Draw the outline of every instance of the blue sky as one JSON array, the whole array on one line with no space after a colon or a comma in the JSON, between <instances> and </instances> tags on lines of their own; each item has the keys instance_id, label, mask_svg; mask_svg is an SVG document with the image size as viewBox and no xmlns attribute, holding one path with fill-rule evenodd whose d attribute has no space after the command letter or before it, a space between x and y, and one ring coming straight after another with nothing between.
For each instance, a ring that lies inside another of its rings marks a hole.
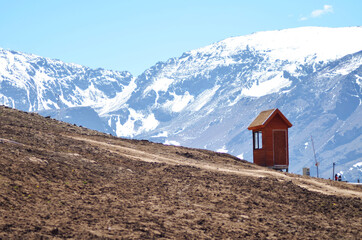
<instances>
[{"instance_id":1,"label":"blue sky","mask_svg":"<svg viewBox=\"0 0 362 240\"><path fill-rule=\"evenodd\" d=\"M159 61L164 61L172 57L179 57L184 52L211 44L229 37L245 35L260 31L273 30L306 26L344 27L362 25L362 1L358 0L247 0L152 0L132 0L127 1L117 0L12 0L0 0L0 47L5 49L16 50L96 68L100 67L113 70L127 70L136 76Z\"/></svg>"}]
</instances>

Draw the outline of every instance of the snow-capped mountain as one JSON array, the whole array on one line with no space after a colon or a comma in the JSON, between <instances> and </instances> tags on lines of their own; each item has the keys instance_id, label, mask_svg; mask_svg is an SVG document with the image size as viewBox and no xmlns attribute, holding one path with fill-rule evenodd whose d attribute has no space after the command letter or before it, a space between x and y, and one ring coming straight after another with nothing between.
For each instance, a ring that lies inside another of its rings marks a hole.
<instances>
[{"instance_id":1,"label":"snow-capped mountain","mask_svg":"<svg viewBox=\"0 0 362 240\"><path fill-rule=\"evenodd\" d=\"M361 177L360 164L362 160L361 118L362 58L362 27L334 28L305 27L276 31L262 32L245 36L230 38L205 47L184 53L181 57L158 63L136 78L132 77L129 73L90 69L76 65L11 51L0 50L0 103L28 111L63 108L81 106L91 106L104 122L119 136L149 139L155 141L227 152L245 159L252 161L252 151L251 134L246 128L261 110L278 107L294 125L290 130L290 171L300 173L303 167L310 167L312 175L315 175L314 159L310 141L311 134L314 139L321 177L332 177L332 163L336 162L336 171L343 171L350 181Z\"/></svg>"},{"instance_id":2,"label":"snow-capped mountain","mask_svg":"<svg viewBox=\"0 0 362 240\"><path fill-rule=\"evenodd\" d=\"M41 57L31 54L27 54L15 51L11 51L0 49L0 103L23 110L30 111L35 111L82 106L99 105L97 104L105 105L111 99L117 98L122 91L132 86L133 78L129 72L120 72L101 69L92 69L75 64L70 64L59 61Z\"/></svg>"}]
</instances>

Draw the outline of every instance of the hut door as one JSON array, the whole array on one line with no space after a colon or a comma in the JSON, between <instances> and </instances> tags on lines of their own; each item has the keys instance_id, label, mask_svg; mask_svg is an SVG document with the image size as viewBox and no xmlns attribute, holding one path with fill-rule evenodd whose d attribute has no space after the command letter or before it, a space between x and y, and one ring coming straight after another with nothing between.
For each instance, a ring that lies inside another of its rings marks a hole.
<instances>
[{"instance_id":1,"label":"hut door","mask_svg":"<svg viewBox=\"0 0 362 240\"><path fill-rule=\"evenodd\" d=\"M274 161L274 165L287 165L287 147L286 130L273 130L273 139Z\"/></svg>"}]
</instances>

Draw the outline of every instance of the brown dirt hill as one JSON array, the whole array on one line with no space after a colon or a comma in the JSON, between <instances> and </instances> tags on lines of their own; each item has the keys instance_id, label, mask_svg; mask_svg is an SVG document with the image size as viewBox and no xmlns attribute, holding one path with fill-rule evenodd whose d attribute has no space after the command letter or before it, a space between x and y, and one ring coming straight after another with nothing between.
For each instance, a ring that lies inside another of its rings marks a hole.
<instances>
[{"instance_id":1,"label":"brown dirt hill","mask_svg":"<svg viewBox=\"0 0 362 240\"><path fill-rule=\"evenodd\" d=\"M143 141L121 139L30 113L26 113L0 106L0 239L147 239L151 238L164 239L331 239L361 239L362 213L362 188L358 186L278 172L257 166L229 155L210 151L170 146Z\"/></svg>"}]
</instances>

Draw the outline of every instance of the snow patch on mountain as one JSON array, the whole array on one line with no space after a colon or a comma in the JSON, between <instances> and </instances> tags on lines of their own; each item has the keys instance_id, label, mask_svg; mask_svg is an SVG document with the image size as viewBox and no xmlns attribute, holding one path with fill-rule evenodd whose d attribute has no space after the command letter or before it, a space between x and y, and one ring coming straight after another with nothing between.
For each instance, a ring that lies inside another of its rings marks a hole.
<instances>
[{"instance_id":1,"label":"snow patch on mountain","mask_svg":"<svg viewBox=\"0 0 362 240\"><path fill-rule=\"evenodd\" d=\"M279 73L278 75L271 79L260 83L256 82L254 82L252 86L248 88L242 90L242 94L245 96L254 97L259 97L277 92L278 92L283 88L288 87L290 86L292 82L288 79L284 78L282 73Z\"/></svg>"},{"instance_id":2,"label":"snow patch on mountain","mask_svg":"<svg viewBox=\"0 0 362 240\"><path fill-rule=\"evenodd\" d=\"M168 132L167 131L163 131L161 132L156 135L155 135L151 137L158 138L163 137L167 138L168 136Z\"/></svg>"},{"instance_id":3,"label":"snow patch on mountain","mask_svg":"<svg viewBox=\"0 0 362 240\"><path fill-rule=\"evenodd\" d=\"M166 92L174 80L173 79L165 78L158 78L160 79L156 79L151 85L147 87L144 93L146 94L150 91L152 90L156 92L157 92L161 91Z\"/></svg>"},{"instance_id":4,"label":"snow patch on mountain","mask_svg":"<svg viewBox=\"0 0 362 240\"><path fill-rule=\"evenodd\" d=\"M94 105L107 99L108 99L104 92L103 92L94 86L94 83L91 82L89 86L85 89L81 89L80 87L76 86L74 91L74 95L73 102L77 103L77 105L82 105L82 102L89 106ZM78 100L80 96L81 101L77 100L78 97Z\"/></svg>"},{"instance_id":5,"label":"snow patch on mountain","mask_svg":"<svg viewBox=\"0 0 362 240\"><path fill-rule=\"evenodd\" d=\"M115 97L110 99L106 99L106 100L95 103L94 102L94 107L96 108L99 115L103 117L107 116L109 113L118 111L119 110L126 105L127 102L132 95L132 94L137 87L137 85L135 82L136 78L132 78L131 82L126 86L124 87L123 91L119 92L117 92Z\"/></svg>"},{"instance_id":6,"label":"snow patch on mountain","mask_svg":"<svg viewBox=\"0 0 362 240\"><path fill-rule=\"evenodd\" d=\"M172 140L166 140L164 144L165 145L182 146L181 145L179 142Z\"/></svg>"},{"instance_id":7,"label":"snow patch on mountain","mask_svg":"<svg viewBox=\"0 0 362 240\"><path fill-rule=\"evenodd\" d=\"M134 136L143 132L147 132L151 130L154 130L159 124L159 122L155 117L153 113L146 115L140 112L138 112L131 108L128 109L130 113L127 120L124 124L122 124L120 119L118 116L118 120L116 123L116 132L117 136L133 137Z\"/></svg>"},{"instance_id":8,"label":"snow patch on mountain","mask_svg":"<svg viewBox=\"0 0 362 240\"><path fill-rule=\"evenodd\" d=\"M355 56L357 57L353 57L351 61L348 62L348 64L344 64L334 73L342 75L347 75L354 71L359 67L362 65L362 57L360 56Z\"/></svg>"},{"instance_id":9,"label":"snow patch on mountain","mask_svg":"<svg viewBox=\"0 0 362 240\"><path fill-rule=\"evenodd\" d=\"M194 100L194 96L190 95L190 94L187 90L184 95L178 95L175 93L170 93L173 97L173 99L172 100L168 100L163 104L163 108L164 108L172 112L181 112L188 104Z\"/></svg>"},{"instance_id":10,"label":"snow patch on mountain","mask_svg":"<svg viewBox=\"0 0 362 240\"><path fill-rule=\"evenodd\" d=\"M228 153L228 149L227 151L226 146L223 146L223 147L216 150L216 152L223 153Z\"/></svg>"},{"instance_id":11,"label":"snow patch on mountain","mask_svg":"<svg viewBox=\"0 0 362 240\"><path fill-rule=\"evenodd\" d=\"M358 170L362 172L362 162L359 162L353 165L354 168L361 168Z\"/></svg>"},{"instance_id":12,"label":"snow patch on mountain","mask_svg":"<svg viewBox=\"0 0 362 240\"><path fill-rule=\"evenodd\" d=\"M361 88L362 86L362 77L356 74L355 76L356 78L356 82Z\"/></svg>"},{"instance_id":13,"label":"snow patch on mountain","mask_svg":"<svg viewBox=\"0 0 362 240\"><path fill-rule=\"evenodd\" d=\"M4 95L0 93L0 103L6 106L13 107L11 108L15 108L15 103L13 99Z\"/></svg>"},{"instance_id":14,"label":"snow patch on mountain","mask_svg":"<svg viewBox=\"0 0 362 240\"><path fill-rule=\"evenodd\" d=\"M202 108L208 103L209 103L211 99L212 99L216 92L220 87L220 85L215 85L212 89L208 89L203 91L196 99L191 105L190 103L189 109L192 111L198 111Z\"/></svg>"}]
</instances>

